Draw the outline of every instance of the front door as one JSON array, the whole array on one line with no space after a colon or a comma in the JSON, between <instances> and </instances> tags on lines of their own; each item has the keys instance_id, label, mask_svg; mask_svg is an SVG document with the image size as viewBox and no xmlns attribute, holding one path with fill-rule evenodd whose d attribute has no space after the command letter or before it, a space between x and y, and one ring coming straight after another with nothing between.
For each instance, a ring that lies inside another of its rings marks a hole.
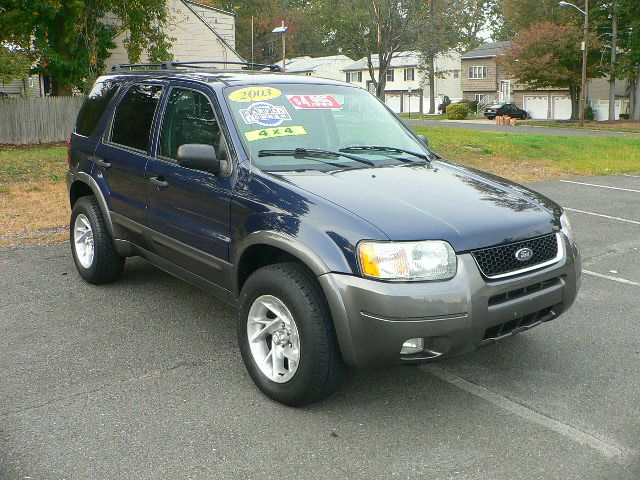
<instances>
[{"instance_id":1,"label":"front door","mask_svg":"<svg viewBox=\"0 0 640 480\"><path fill-rule=\"evenodd\" d=\"M147 223L150 238L154 252L173 263L225 288L231 288L229 271L230 217L230 206L232 182L230 177L191 169L180 166L177 160L179 146L186 144L204 144L214 146L218 158L228 158L228 151L208 94L187 84L173 86L168 94L155 156L148 162L146 175L148 208Z\"/></svg>"},{"instance_id":2,"label":"front door","mask_svg":"<svg viewBox=\"0 0 640 480\"><path fill-rule=\"evenodd\" d=\"M163 86L159 84L133 84L126 92L117 104L110 128L98 144L94 156L95 167L94 174L96 181L104 186L113 220L119 237L144 245L144 225L146 218L145 168L149 157L150 134Z\"/></svg>"}]
</instances>

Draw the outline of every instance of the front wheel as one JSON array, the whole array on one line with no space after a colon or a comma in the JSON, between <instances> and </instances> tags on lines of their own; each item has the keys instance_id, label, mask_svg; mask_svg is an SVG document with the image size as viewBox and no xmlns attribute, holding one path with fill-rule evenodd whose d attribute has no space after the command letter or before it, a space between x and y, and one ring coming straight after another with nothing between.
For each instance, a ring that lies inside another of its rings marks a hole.
<instances>
[{"instance_id":1,"label":"front wheel","mask_svg":"<svg viewBox=\"0 0 640 480\"><path fill-rule=\"evenodd\" d=\"M301 406L317 401L330 395L337 389L346 370L340 354L327 303L315 276L302 265L294 263L283 263L263 267L250 276L243 287L240 298L241 308L237 330L240 349L247 370L257 387L267 396L288 406Z\"/></svg>"}]
</instances>

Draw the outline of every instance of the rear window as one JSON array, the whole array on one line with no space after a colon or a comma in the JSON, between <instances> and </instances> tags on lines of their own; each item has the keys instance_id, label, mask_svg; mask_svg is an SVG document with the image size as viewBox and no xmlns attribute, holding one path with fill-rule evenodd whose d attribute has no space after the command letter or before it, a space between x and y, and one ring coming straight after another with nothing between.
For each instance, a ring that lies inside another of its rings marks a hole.
<instances>
[{"instance_id":1,"label":"rear window","mask_svg":"<svg viewBox=\"0 0 640 480\"><path fill-rule=\"evenodd\" d=\"M94 86L83 104L79 113L76 125L76 133L85 136L89 136L93 134L107 106L119 87L111 82L97 82Z\"/></svg>"},{"instance_id":2,"label":"rear window","mask_svg":"<svg viewBox=\"0 0 640 480\"><path fill-rule=\"evenodd\" d=\"M120 101L115 113L113 122L111 142L146 152L148 150L150 133L154 115L162 92L162 87L158 85L149 85L139 84L131 87Z\"/></svg>"}]
</instances>

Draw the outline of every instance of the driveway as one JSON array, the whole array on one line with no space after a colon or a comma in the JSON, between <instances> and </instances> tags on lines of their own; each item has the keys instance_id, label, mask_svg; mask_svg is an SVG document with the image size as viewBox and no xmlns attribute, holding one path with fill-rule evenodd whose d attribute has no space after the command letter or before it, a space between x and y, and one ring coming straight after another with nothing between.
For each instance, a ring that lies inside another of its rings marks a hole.
<instances>
[{"instance_id":1,"label":"driveway","mask_svg":"<svg viewBox=\"0 0 640 480\"><path fill-rule=\"evenodd\" d=\"M100 288L80 281L65 244L0 250L0 479L30 478L129 479L152 478L303 478L556 479L640 479L640 336L638 328L640 309L640 177L620 176L545 182L534 186L567 206L584 258L583 285L576 303L566 316L472 354L424 367L352 372L338 393L326 401L303 409L291 409L269 401L255 389L244 369L235 344L235 311L194 287L172 277L139 259L129 259L121 282Z\"/></svg>"},{"instance_id":2,"label":"driveway","mask_svg":"<svg viewBox=\"0 0 640 480\"><path fill-rule=\"evenodd\" d=\"M520 134L529 134L563 136L598 137L636 136L640 139L640 134L634 133L605 131L565 129L546 127L537 127L522 125L511 127L495 125L495 123L482 120L456 121L440 120L420 120L404 119L412 127L421 126L452 127L480 131L484 131Z\"/></svg>"}]
</instances>

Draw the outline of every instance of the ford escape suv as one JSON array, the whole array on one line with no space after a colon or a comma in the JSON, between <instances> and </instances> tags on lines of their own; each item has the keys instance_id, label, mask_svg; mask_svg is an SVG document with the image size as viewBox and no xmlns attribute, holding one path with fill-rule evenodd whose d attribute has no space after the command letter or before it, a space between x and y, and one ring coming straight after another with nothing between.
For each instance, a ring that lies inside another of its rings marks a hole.
<instances>
[{"instance_id":1,"label":"ford escape suv","mask_svg":"<svg viewBox=\"0 0 640 480\"><path fill-rule=\"evenodd\" d=\"M146 66L122 65L97 81L81 109L69 146L70 244L79 274L93 285L117 280L122 273L126 256L140 256L164 270L210 292L239 309L237 332L241 356L254 383L269 397L292 406L308 404L335 392L347 366L362 368L424 363L468 352L557 318L574 302L580 281L580 259L566 215L556 203L526 188L503 179L442 159L371 94L360 88L341 82L253 70L254 64L218 70L212 65L175 63Z\"/></svg>"}]
</instances>

